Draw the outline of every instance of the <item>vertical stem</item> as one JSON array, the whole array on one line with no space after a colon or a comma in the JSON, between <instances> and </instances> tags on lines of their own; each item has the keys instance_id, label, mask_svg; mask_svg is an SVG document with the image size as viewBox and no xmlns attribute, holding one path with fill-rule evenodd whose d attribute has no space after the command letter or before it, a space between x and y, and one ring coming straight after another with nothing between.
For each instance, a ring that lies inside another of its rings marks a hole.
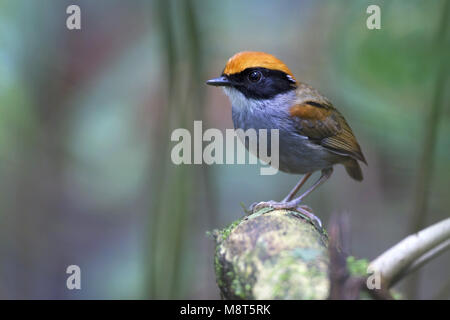
<instances>
[{"instance_id":1,"label":"vertical stem","mask_svg":"<svg viewBox=\"0 0 450 320\"><path fill-rule=\"evenodd\" d=\"M166 138L169 136L170 111L173 104L173 82L175 79L175 52L173 34L170 11L170 1L161 0L156 3L156 11L158 14L162 37L162 42L163 54L165 58L164 64L167 70L167 95L168 99L167 110L162 111L163 118L156 133L155 145L154 149L158 151L157 156L153 161L150 171L152 185L151 186L152 191L150 207L149 229L149 248L146 253L147 257L147 262L146 269L148 270L146 292L147 296L154 299L159 297L159 291L157 287L158 274L157 265L157 254L159 249L158 242L158 230L160 226L160 217L162 213L163 190L167 179L167 171L168 146Z\"/></svg>"},{"instance_id":2,"label":"vertical stem","mask_svg":"<svg viewBox=\"0 0 450 320\"><path fill-rule=\"evenodd\" d=\"M205 79L205 70L204 66L207 65L207 58L204 54L205 42L205 30L200 31L199 22L199 16L196 12L195 3L191 0L186 0L185 5L186 33L187 33L189 57L193 81L190 82L191 89L193 96L194 120L201 119L205 124L205 105L204 101ZM208 211L206 218L209 226L214 226L217 215L216 209L217 197L217 186L210 166L203 164L196 168L196 173L199 177L199 181L202 185L202 189L203 193L202 198Z\"/></svg>"},{"instance_id":3,"label":"vertical stem","mask_svg":"<svg viewBox=\"0 0 450 320\"><path fill-rule=\"evenodd\" d=\"M149 277L147 285L151 298L180 298L182 294L183 284L192 280L184 273L183 259L190 227L193 216L200 212L193 201L194 190L199 189L196 185L198 179L194 179L193 175L197 170L185 165L179 166L172 166L169 156L170 152L169 147L170 132L173 126L185 128L194 120L201 117L202 105L202 82L203 64L201 53L203 40L197 26L197 18L192 1L174 2L160 0L158 3L161 32L163 36L163 53L168 73L167 83L168 91L168 106L163 110L164 118L159 127L159 143L155 148L158 152L159 156L153 167L151 174L154 179L150 225L150 248L148 252L148 259ZM183 64L187 57L188 64ZM176 37L179 33L184 37ZM197 254L195 251L188 254Z\"/></svg>"}]
</instances>

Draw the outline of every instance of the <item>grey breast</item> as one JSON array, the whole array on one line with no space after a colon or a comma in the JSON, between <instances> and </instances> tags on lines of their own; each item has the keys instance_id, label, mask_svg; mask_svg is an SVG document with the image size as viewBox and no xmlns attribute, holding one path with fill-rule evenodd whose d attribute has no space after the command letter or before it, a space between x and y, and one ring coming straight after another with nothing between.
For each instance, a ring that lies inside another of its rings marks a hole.
<instances>
[{"instance_id":1,"label":"grey breast","mask_svg":"<svg viewBox=\"0 0 450 320\"><path fill-rule=\"evenodd\" d=\"M249 129L256 129L254 130L267 129L267 139L268 154L272 156L270 130L275 129L279 130L279 170L290 173L302 174L319 170L329 167L338 162L335 156L324 148L298 133L297 124L291 118L289 114L289 108L295 100L295 95L289 94L290 95L277 97L269 102L265 101L251 101L246 107L238 106L232 106L232 117L235 129L241 129L245 131ZM247 149L249 145L248 140L244 142ZM258 137L258 153L259 151L259 135Z\"/></svg>"}]
</instances>

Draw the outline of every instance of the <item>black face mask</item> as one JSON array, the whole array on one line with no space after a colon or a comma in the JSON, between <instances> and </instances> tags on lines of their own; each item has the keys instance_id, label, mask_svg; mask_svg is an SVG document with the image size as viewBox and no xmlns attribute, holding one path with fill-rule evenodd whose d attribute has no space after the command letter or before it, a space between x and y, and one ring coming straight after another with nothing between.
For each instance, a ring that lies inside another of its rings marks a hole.
<instances>
[{"instance_id":1,"label":"black face mask","mask_svg":"<svg viewBox=\"0 0 450 320\"><path fill-rule=\"evenodd\" d=\"M249 68L239 73L230 75L221 75L228 79L231 86L238 90L248 98L261 100L264 99L270 99L277 95L297 88L296 83L288 74L278 70L272 70L264 68Z\"/></svg>"}]
</instances>

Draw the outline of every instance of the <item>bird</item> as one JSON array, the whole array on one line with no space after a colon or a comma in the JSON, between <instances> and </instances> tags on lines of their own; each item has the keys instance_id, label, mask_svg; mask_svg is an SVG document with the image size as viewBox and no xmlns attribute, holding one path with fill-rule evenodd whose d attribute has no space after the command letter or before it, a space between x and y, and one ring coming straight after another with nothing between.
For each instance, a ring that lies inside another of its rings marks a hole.
<instances>
[{"instance_id":1,"label":"bird","mask_svg":"<svg viewBox=\"0 0 450 320\"><path fill-rule=\"evenodd\" d=\"M272 54L254 51L243 51L235 54L228 61L220 76L206 81L207 85L222 87L231 102L232 116L234 128L243 130L254 129L279 129L279 170L292 174L303 174L302 178L282 201L264 201L252 204L250 208L252 212L265 207L276 209L296 209L321 225L321 221L311 211L309 207L301 205L304 198L329 179L333 172L334 165L339 164L344 166L349 176L358 182L364 180L359 162L368 164L352 130L344 117L326 97L307 84L297 80L286 64ZM322 174L301 196L295 197L301 188L316 170Z\"/></svg>"}]
</instances>

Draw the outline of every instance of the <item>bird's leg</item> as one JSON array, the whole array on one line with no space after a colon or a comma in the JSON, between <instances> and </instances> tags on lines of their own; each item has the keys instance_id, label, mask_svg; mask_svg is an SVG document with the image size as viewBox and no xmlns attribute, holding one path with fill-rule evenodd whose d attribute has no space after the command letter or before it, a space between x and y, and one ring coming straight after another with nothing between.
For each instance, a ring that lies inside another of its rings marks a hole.
<instances>
[{"instance_id":1,"label":"bird's leg","mask_svg":"<svg viewBox=\"0 0 450 320\"><path fill-rule=\"evenodd\" d=\"M306 173L300 180L296 185L289 193L280 203L284 203L290 201L297 193L300 189L305 183L312 174L313 173ZM279 203L274 201L270 201L268 202L257 202L253 203L248 209L243 208L246 213L250 213L254 212L255 207L259 205L268 204L269 202L274 203ZM262 206L257 207L262 209Z\"/></svg>"},{"instance_id":2,"label":"bird's leg","mask_svg":"<svg viewBox=\"0 0 450 320\"><path fill-rule=\"evenodd\" d=\"M284 203L280 203L275 206L277 207L273 207L277 209L286 208L284 209L291 208L295 208L301 203L303 199L313 191L327 180L329 179L333 171L333 167L329 167L331 168L323 169L320 178L308 189L301 195L295 199Z\"/></svg>"},{"instance_id":3,"label":"bird's leg","mask_svg":"<svg viewBox=\"0 0 450 320\"><path fill-rule=\"evenodd\" d=\"M282 201L283 202L287 202L291 200L297 193L300 189L305 183L312 174L313 173L306 173L302 178L297 184L290 192Z\"/></svg>"},{"instance_id":4,"label":"bird's leg","mask_svg":"<svg viewBox=\"0 0 450 320\"><path fill-rule=\"evenodd\" d=\"M310 219L315 220L321 225L321 221L315 215L299 206L303 199L313 191L327 180L328 180L331 175L333 171L332 167L323 169L320 177L309 189L307 189L304 193L298 197L292 200L285 202L279 202L273 201L261 202L253 206L252 205L253 212L265 207L271 207L275 209L291 209L298 210L302 213L309 217ZM296 187L293 191L298 188ZM299 184L302 182L301 180ZM290 196L292 192L291 191Z\"/></svg>"}]
</instances>

